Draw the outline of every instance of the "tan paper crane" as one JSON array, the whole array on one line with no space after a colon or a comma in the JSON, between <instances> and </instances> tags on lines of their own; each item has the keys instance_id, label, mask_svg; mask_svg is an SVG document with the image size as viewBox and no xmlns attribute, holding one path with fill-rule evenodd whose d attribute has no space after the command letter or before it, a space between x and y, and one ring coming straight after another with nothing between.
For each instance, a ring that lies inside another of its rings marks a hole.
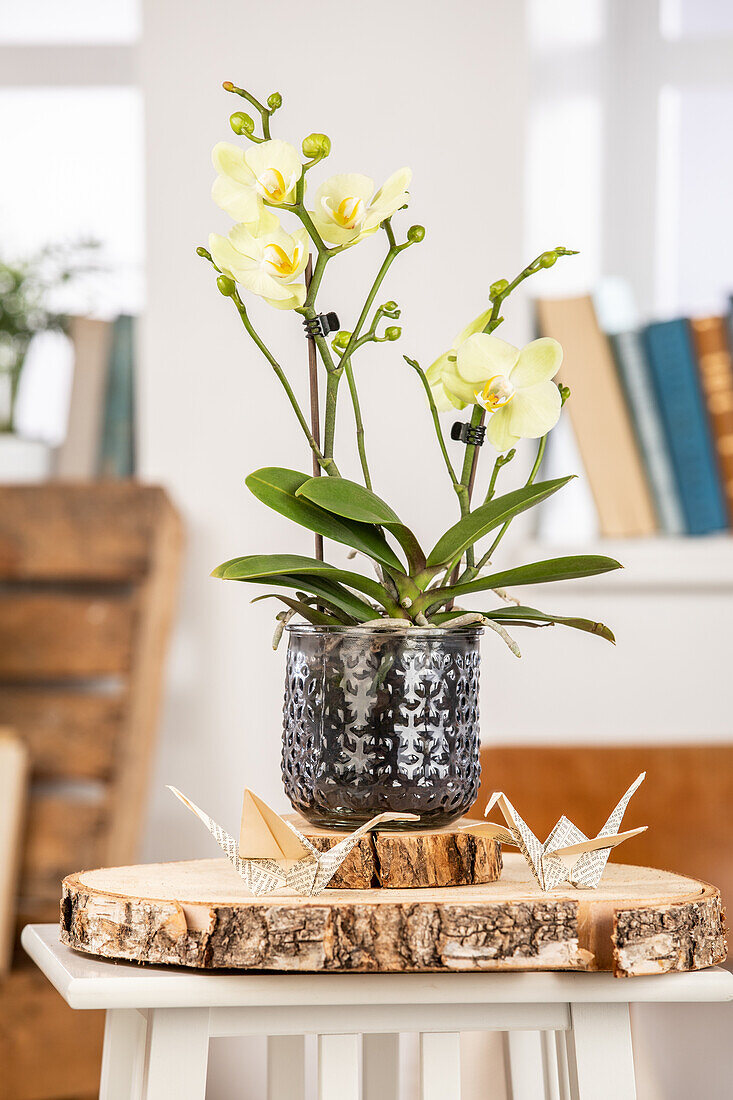
<instances>
[{"instance_id":1,"label":"tan paper crane","mask_svg":"<svg viewBox=\"0 0 733 1100\"><path fill-rule=\"evenodd\" d=\"M608 818L596 838L588 839L565 815L560 818L543 844L537 838L502 792L494 792L485 810L485 817L497 805L506 821L506 827L493 822L482 822L466 827L465 831L494 838L505 844L517 847L525 858L541 890L548 891L558 887L567 881L577 888L597 888L612 849L624 841L646 830L646 826L619 833L619 828L630 799L645 778L645 773L641 773L623 796Z\"/></svg>"},{"instance_id":2,"label":"tan paper crane","mask_svg":"<svg viewBox=\"0 0 733 1100\"><path fill-rule=\"evenodd\" d=\"M249 789L245 788L239 843L177 789L169 785L170 790L202 821L254 895L261 896L283 887L290 888L300 895L313 896L322 892L362 835L381 823L397 820L417 820L418 816L410 813L385 812L376 816L327 851L321 853L291 824L285 820Z\"/></svg>"}]
</instances>

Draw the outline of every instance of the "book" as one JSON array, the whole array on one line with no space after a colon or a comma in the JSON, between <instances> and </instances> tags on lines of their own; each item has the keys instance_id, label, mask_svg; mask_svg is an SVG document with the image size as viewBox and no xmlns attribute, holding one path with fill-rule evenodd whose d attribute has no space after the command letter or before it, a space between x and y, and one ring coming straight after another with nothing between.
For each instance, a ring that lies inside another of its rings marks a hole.
<instances>
[{"instance_id":1,"label":"book","mask_svg":"<svg viewBox=\"0 0 733 1100\"><path fill-rule=\"evenodd\" d=\"M724 529L727 525L727 514L721 488L711 430L707 415L688 321L682 318L648 325L644 331L644 340L658 403L689 534L704 534Z\"/></svg>"},{"instance_id":2,"label":"book","mask_svg":"<svg viewBox=\"0 0 733 1100\"><path fill-rule=\"evenodd\" d=\"M569 299L539 299L536 304L539 327L542 334L556 339L563 345L564 355L560 378L572 391L567 406L598 512L602 535L610 537L647 536L656 532L657 522L650 489L608 340L600 329L591 297L583 296Z\"/></svg>"},{"instance_id":3,"label":"book","mask_svg":"<svg viewBox=\"0 0 733 1100\"><path fill-rule=\"evenodd\" d=\"M660 528L668 536L679 536L685 532L685 522L682 507L677 491L671 457L669 453L639 326L639 320L630 285L626 280L615 277L605 277L594 294L594 304L601 327L608 336L646 470Z\"/></svg>"},{"instance_id":4,"label":"book","mask_svg":"<svg viewBox=\"0 0 733 1100\"><path fill-rule=\"evenodd\" d=\"M76 317L71 320L69 332L74 348L74 368L66 437L56 453L56 473L61 479L93 479L97 474L102 432L105 396L112 331L112 323L84 317Z\"/></svg>"},{"instance_id":5,"label":"book","mask_svg":"<svg viewBox=\"0 0 733 1100\"><path fill-rule=\"evenodd\" d=\"M729 525L733 525L733 363L727 332L726 318L714 316L694 319L690 322L693 341L696 352L699 373L713 435L724 496L726 503Z\"/></svg>"},{"instance_id":6,"label":"book","mask_svg":"<svg viewBox=\"0 0 733 1100\"><path fill-rule=\"evenodd\" d=\"M132 316L122 315L114 322L109 363L99 464L99 474L103 477L118 478L133 477L135 462L134 447L134 324Z\"/></svg>"}]
</instances>

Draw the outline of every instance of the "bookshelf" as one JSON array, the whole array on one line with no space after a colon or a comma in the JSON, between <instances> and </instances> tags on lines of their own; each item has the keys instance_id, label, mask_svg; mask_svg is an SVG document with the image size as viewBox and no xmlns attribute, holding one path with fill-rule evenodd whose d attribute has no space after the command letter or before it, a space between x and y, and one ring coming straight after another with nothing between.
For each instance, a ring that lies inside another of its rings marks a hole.
<instances>
[{"instance_id":1,"label":"bookshelf","mask_svg":"<svg viewBox=\"0 0 733 1100\"><path fill-rule=\"evenodd\" d=\"M574 554L601 554L615 558L624 565L624 570L576 581L563 582L563 591L582 587L583 591L602 590L604 594L659 593L733 591L733 535L721 534L701 537L652 537L640 539L598 539L591 542L569 542L565 544L534 539L526 540L518 548L517 561L529 561Z\"/></svg>"}]
</instances>

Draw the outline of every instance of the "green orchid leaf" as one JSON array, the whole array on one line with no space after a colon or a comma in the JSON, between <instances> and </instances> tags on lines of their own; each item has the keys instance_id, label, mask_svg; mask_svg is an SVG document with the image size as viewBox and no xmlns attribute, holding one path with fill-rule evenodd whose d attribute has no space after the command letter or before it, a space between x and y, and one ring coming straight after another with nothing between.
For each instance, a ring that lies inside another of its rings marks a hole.
<instances>
[{"instance_id":1,"label":"green orchid leaf","mask_svg":"<svg viewBox=\"0 0 733 1100\"><path fill-rule=\"evenodd\" d=\"M582 555L561 557L532 563L493 574L460 584L436 590L436 595L440 593L440 603L466 594L519 585L548 583L597 575L622 568L621 564L613 558L596 555Z\"/></svg>"},{"instance_id":2,"label":"green orchid leaf","mask_svg":"<svg viewBox=\"0 0 733 1100\"><path fill-rule=\"evenodd\" d=\"M445 533L428 555L427 567L447 565L455 560L467 549L485 535L519 514L546 499L570 481L571 476L522 487L502 496L495 498L466 515Z\"/></svg>"},{"instance_id":3,"label":"green orchid leaf","mask_svg":"<svg viewBox=\"0 0 733 1100\"><path fill-rule=\"evenodd\" d=\"M289 588L314 595L319 599L328 600L346 614L359 622L366 622L377 616L375 610L346 589L325 578L310 577L303 575L288 574L254 578L241 578L243 583L249 583Z\"/></svg>"},{"instance_id":4,"label":"green orchid leaf","mask_svg":"<svg viewBox=\"0 0 733 1100\"><path fill-rule=\"evenodd\" d=\"M342 477L319 477L310 479L297 489L296 496L300 499L304 498L333 514L347 520L386 527L397 539L407 555L411 573L417 573L425 568L425 555L414 533L405 526L390 506L376 494L362 485Z\"/></svg>"},{"instance_id":5,"label":"green orchid leaf","mask_svg":"<svg viewBox=\"0 0 733 1100\"><path fill-rule=\"evenodd\" d=\"M297 471L275 467L267 467L255 471L245 479L246 485L259 500L282 515L308 529L359 551L391 570L403 575L404 567L382 534L371 523L363 523L335 515L297 492L306 482L335 480L330 478L316 479Z\"/></svg>"},{"instance_id":6,"label":"green orchid leaf","mask_svg":"<svg viewBox=\"0 0 733 1100\"><path fill-rule=\"evenodd\" d=\"M363 486L346 478L337 477L311 478L298 488L296 493L297 497L303 497L337 515L364 523L382 525L402 523L396 513L379 496Z\"/></svg>"},{"instance_id":7,"label":"green orchid leaf","mask_svg":"<svg viewBox=\"0 0 733 1100\"><path fill-rule=\"evenodd\" d=\"M609 627L602 623L579 617L549 614L527 606L507 606L484 613L486 617L498 622L519 625L535 626L555 624L563 625L575 629L597 635L615 644L615 636Z\"/></svg>"},{"instance_id":8,"label":"green orchid leaf","mask_svg":"<svg viewBox=\"0 0 733 1100\"><path fill-rule=\"evenodd\" d=\"M271 576L303 576L325 582L335 582L338 587L346 585L368 596L390 611L396 608L395 602L387 591L378 581L350 571L339 569L317 559L299 555L252 555L228 560L216 568L211 575L227 580L264 581ZM358 600L360 606L370 611L369 617L374 617L374 610L362 601Z\"/></svg>"},{"instance_id":9,"label":"green orchid leaf","mask_svg":"<svg viewBox=\"0 0 733 1100\"><path fill-rule=\"evenodd\" d=\"M253 599L251 603L259 602L268 599L277 599L284 603L287 607L299 614L313 625L336 626L344 625L341 619L323 613L308 604L280 593L268 593Z\"/></svg>"}]
</instances>

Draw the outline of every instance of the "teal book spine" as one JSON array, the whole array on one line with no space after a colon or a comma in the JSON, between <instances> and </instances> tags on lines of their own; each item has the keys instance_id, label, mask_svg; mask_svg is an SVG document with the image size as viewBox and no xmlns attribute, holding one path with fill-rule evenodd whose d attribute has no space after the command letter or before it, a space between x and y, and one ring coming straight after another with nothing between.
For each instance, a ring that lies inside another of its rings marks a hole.
<instances>
[{"instance_id":1,"label":"teal book spine","mask_svg":"<svg viewBox=\"0 0 733 1100\"><path fill-rule=\"evenodd\" d=\"M678 536L686 532L685 519L655 393L641 334L634 330L613 334L609 338L647 472L661 530L669 536Z\"/></svg>"},{"instance_id":2,"label":"teal book spine","mask_svg":"<svg viewBox=\"0 0 733 1100\"><path fill-rule=\"evenodd\" d=\"M132 316L121 315L114 323L109 365L103 429L98 467L100 476L112 478L130 478L135 472L134 421L134 324Z\"/></svg>"},{"instance_id":3,"label":"teal book spine","mask_svg":"<svg viewBox=\"0 0 733 1100\"><path fill-rule=\"evenodd\" d=\"M695 354L687 321L682 318L648 325L643 334L652 379L688 532L698 536L727 528L727 518L711 431L700 383Z\"/></svg>"}]
</instances>

